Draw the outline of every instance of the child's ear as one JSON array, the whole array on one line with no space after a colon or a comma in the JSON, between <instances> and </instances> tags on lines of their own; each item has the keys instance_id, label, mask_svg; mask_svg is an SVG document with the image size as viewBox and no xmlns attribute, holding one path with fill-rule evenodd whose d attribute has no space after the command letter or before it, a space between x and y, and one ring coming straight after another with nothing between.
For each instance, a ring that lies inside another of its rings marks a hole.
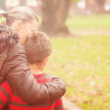
<instances>
[{"instance_id":1,"label":"child's ear","mask_svg":"<svg viewBox=\"0 0 110 110\"><path fill-rule=\"evenodd\" d=\"M47 62L49 58L50 57L46 57L45 59L44 57L43 63L46 67Z\"/></svg>"},{"instance_id":2,"label":"child's ear","mask_svg":"<svg viewBox=\"0 0 110 110\"><path fill-rule=\"evenodd\" d=\"M44 60L42 62L41 70L42 72L45 67L49 58L50 57L48 57L44 58Z\"/></svg>"}]
</instances>

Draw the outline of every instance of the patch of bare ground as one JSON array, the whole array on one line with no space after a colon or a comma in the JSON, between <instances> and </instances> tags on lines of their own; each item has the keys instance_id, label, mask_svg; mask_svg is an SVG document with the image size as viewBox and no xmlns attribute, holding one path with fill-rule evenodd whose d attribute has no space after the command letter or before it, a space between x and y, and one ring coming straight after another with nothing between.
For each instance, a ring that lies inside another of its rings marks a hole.
<instances>
[{"instance_id":1,"label":"patch of bare ground","mask_svg":"<svg viewBox=\"0 0 110 110\"><path fill-rule=\"evenodd\" d=\"M84 110L82 109L67 99L68 98L63 97L63 101L65 109L66 110Z\"/></svg>"}]
</instances>

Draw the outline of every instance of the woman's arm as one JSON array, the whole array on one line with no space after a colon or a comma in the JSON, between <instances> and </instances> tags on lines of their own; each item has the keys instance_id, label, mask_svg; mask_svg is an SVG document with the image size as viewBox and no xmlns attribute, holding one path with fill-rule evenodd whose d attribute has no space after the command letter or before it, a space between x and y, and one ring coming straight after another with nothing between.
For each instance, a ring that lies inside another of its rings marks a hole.
<instances>
[{"instance_id":1,"label":"woman's arm","mask_svg":"<svg viewBox=\"0 0 110 110\"><path fill-rule=\"evenodd\" d=\"M58 99L62 97L66 91L66 87L64 82L60 79L56 77L52 82L44 84L40 84L36 82L36 80L30 70L28 64L25 50L23 46L19 44L18 44L13 47L13 48L9 50L8 55L8 57L4 63L4 64L0 73L4 78L5 75L9 82L19 95L24 101L30 104L40 104L44 103Z\"/></svg>"},{"instance_id":2,"label":"woman's arm","mask_svg":"<svg viewBox=\"0 0 110 110\"><path fill-rule=\"evenodd\" d=\"M49 101L56 100L54 99L59 99L65 93L66 89L65 83L60 79L58 78L53 78L55 79L51 82L46 84L40 84L36 82L36 80L30 70L28 64L25 50L23 46L19 44L15 44L19 42L19 38L17 33L12 30L8 27L4 25L0 25L0 47L2 46L2 47L8 44L11 48L10 49L8 53L8 56L4 63L1 71L0 72L0 84L5 80L5 76L6 77L12 86L23 100L28 103L31 104L38 104L45 103ZM0 48L0 51L1 53L3 48ZM13 49L12 46L13 46L14 46Z\"/></svg>"}]
</instances>

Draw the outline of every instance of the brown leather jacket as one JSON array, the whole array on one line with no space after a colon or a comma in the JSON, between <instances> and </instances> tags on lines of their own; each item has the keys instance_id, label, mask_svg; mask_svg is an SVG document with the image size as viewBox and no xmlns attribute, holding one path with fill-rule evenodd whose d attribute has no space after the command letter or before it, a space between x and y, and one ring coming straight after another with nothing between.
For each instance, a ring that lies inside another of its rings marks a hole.
<instances>
[{"instance_id":1,"label":"brown leather jacket","mask_svg":"<svg viewBox=\"0 0 110 110\"><path fill-rule=\"evenodd\" d=\"M58 99L62 97L66 91L66 86L64 82L59 78L57 77L53 78L53 81L48 83L42 84L37 83L37 82L30 70L28 65L27 58L25 50L25 48L19 43L12 48L11 47L8 53L8 56L4 63L1 71L0 72L0 84L4 82L2 81L5 81L5 79L9 79L8 80L12 86L23 100L29 104L40 104L44 103ZM0 37L2 37L1 35Z\"/></svg>"}]
</instances>

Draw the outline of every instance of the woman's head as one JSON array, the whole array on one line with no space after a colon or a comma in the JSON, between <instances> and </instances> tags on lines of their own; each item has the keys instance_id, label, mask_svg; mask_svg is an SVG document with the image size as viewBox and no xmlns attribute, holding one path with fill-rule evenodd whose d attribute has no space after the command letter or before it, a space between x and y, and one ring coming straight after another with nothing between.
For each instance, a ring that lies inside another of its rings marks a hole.
<instances>
[{"instance_id":1,"label":"woman's head","mask_svg":"<svg viewBox=\"0 0 110 110\"><path fill-rule=\"evenodd\" d=\"M15 31L17 31L21 39L21 43L23 43L25 40L28 34L30 34L31 31L36 30L37 30L39 22L37 15L33 10L28 7L21 6L16 8L15 8L12 10L11 10L7 15L5 11L1 10L0 11L0 17L4 16L5 18L6 16L6 20L4 21L4 25L5 24L7 25Z\"/></svg>"}]
</instances>

